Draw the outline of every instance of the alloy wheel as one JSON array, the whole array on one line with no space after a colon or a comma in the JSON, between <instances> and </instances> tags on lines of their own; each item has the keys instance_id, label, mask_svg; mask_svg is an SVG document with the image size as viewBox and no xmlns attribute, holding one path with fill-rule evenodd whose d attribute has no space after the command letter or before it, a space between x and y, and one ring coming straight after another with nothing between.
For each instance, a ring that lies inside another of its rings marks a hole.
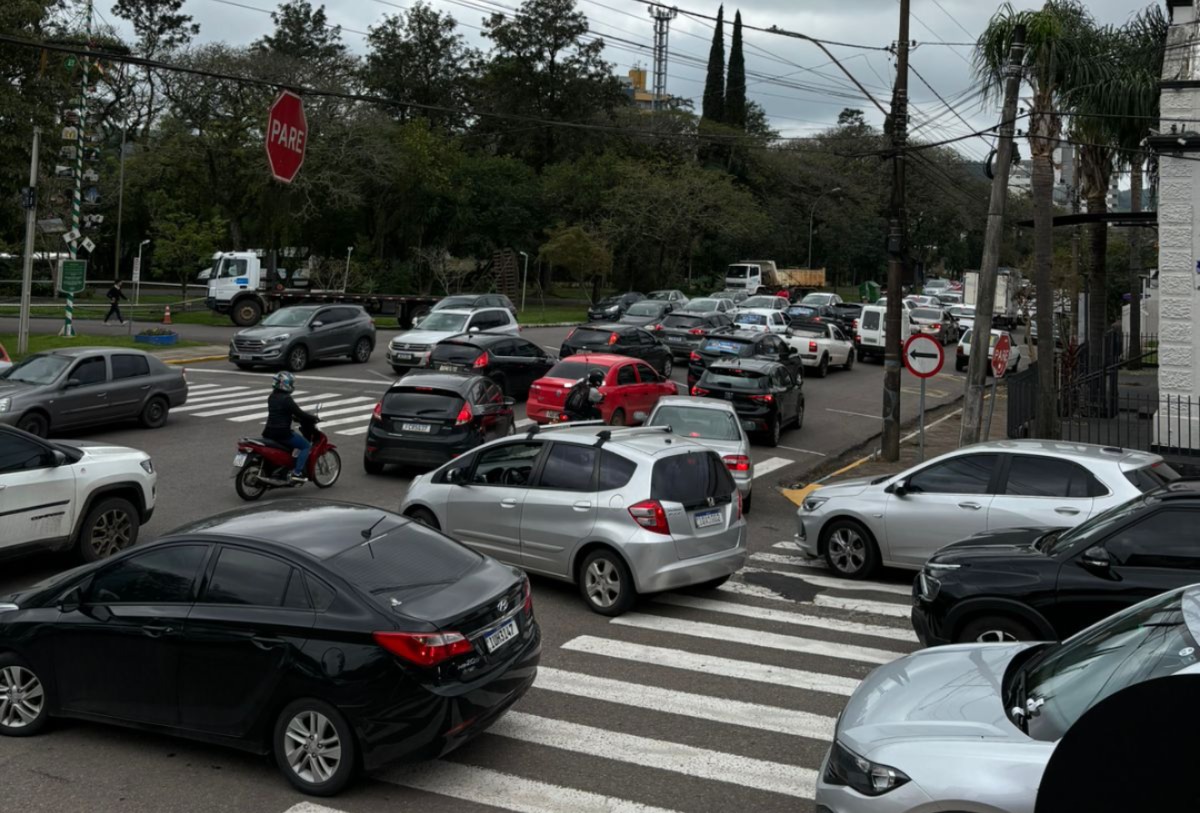
<instances>
[{"instance_id":1,"label":"alloy wheel","mask_svg":"<svg viewBox=\"0 0 1200 813\"><path fill-rule=\"evenodd\" d=\"M39 680L31 671L19 666L8 666L0 670L0 726L11 729L20 729L32 724L42 713L45 702L45 693Z\"/></svg>"},{"instance_id":2,"label":"alloy wheel","mask_svg":"<svg viewBox=\"0 0 1200 813\"><path fill-rule=\"evenodd\" d=\"M670 377L673 371L673 357L668 356L664 363L662 373L664 377Z\"/></svg>"},{"instance_id":3,"label":"alloy wheel","mask_svg":"<svg viewBox=\"0 0 1200 813\"><path fill-rule=\"evenodd\" d=\"M858 571L864 566L867 554L865 541L861 535L852 529L843 527L836 530L830 537L828 541L829 556L835 568L839 571L845 573L854 573Z\"/></svg>"},{"instance_id":4,"label":"alloy wheel","mask_svg":"<svg viewBox=\"0 0 1200 813\"><path fill-rule=\"evenodd\" d=\"M288 724L284 735L287 762L298 778L309 784L321 784L330 780L338 770L342 756L342 744L332 720L319 712L310 710L297 713Z\"/></svg>"},{"instance_id":5,"label":"alloy wheel","mask_svg":"<svg viewBox=\"0 0 1200 813\"><path fill-rule=\"evenodd\" d=\"M975 640L980 643L995 642L999 643L1008 642L1015 642L1020 640L1010 632L1002 629L986 630L980 633Z\"/></svg>"},{"instance_id":6,"label":"alloy wheel","mask_svg":"<svg viewBox=\"0 0 1200 813\"><path fill-rule=\"evenodd\" d=\"M585 576L585 585L589 599L600 608L609 608L617 601L622 589L620 574L614 564L607 559L599 558L592 562L587 569Z\"/></svg>"},{"instance_id":7,"label":"alloy wheel","mask_svg":"<svg viewBox=\"0 0 1200 813\"><path fill-rule=\"evenodd\" d=\"M128 515L123 509L113 508L100 514L93 525L90 540L92 548L98 558L104 558L112 555L129 546L132 542L132 524Z\"/></svg>"}]
</instances>

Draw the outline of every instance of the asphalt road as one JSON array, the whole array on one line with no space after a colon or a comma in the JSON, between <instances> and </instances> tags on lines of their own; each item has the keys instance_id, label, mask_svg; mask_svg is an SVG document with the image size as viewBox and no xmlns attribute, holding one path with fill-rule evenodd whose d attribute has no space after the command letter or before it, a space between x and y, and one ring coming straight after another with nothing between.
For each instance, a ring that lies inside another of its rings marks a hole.
<instances>
[{"instance_id":1,"label":"asphalt road","mask_svg":"<svg viewBox=\"0 0 1200 813\"><path fill-rule=\"evenodd\" d=\"M883 367L857 365L805 383L807 415L803 428L786 433L779 448L755 447L756 481L748 567L720 590L670 594L643 600L635 612L611 621L588 612L571 586L535 578L535 607L546 638L542 669L534 689L493 730L441 761L384 771L323 804L332 811L617 811L806 810L834 721L852 687L877 664L917 647L907 621L909 574L892 572L871 583L846 583L800 561L791 547L794 507L772 488L780 481L794 482L827 457L853 447L878 431ZM0 762L6 781L0 811L244 811L322 813L288 787L268 760L169 738L80 723L61 723L43 737L4 741ZM159 476L158 508L142 537L148 539L182 523L240 506L229 475L237 437L257 433L269 378L216 361L187 368L192 400L156 432L126 426L88 432L85 437L143 448L154 457ZM328 492L307 486L287 496L352 500L395 509L408 483L400 473L368 478L360 464L366 422L374 403L392 380L381 350L391 331L380 331L379 349L367 365L322 364L298 376L299 398L323 405L326 426L343 457L343 476ZM0 595L71 565L69 558L44 556L8 562L0 570ZM929 382L929 406L951 400L961 389L961 377L950 372ZM526 329L525 336L556 351L566 328ZM915 415L917 382L905 373L902 415Z\"/></svg>"}]
</instances>

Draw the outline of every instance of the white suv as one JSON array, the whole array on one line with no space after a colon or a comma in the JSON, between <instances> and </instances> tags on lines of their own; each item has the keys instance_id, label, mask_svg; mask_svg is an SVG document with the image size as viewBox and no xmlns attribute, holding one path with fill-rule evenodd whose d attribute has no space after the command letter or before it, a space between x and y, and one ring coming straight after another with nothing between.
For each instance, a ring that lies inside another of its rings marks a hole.
<instances>
[{"instance_id":1,"label":"white suv","mask_svg":"<svg viewBox=\"0 0 1200 813\"><path fill-rule=\"evenodd\" d=\"M390 341L387 352L387 361L398 376L414 368L423 366L434 345L453 336L484 331L520 335L520 328L516 318L507 308L489 307L473 309L452 309L434 310L422 320L418 328L398 334Z\"/></svg>"},{"instance_id":2,"label":"white suv","mask_svg":"<svg viewBox=\"0 0 1200 813\"><path fill-rule=\"evenodd\" d=\"M0 557L37 550L63 550L76 547L81 557L88 562L104 558L136 543L140 526L149 520L155 507L156 477L150 456L143 452L126 447L83 441L46 441L14 428L0 425Z\"/></svg>"}]
</instances>

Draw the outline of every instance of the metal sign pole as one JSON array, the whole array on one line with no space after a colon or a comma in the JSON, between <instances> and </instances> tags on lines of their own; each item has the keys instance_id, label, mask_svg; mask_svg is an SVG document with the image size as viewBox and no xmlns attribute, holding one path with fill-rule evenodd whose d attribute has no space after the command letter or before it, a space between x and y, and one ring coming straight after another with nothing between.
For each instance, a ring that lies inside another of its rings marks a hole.
<instances>
[{"instance_id":1,"label":"metal sign pole","mask_svg":"<svg viewBox=\"0 0 1200 813\"><path fill-rule=\"evenodd\" d=\"M986 441L990 440L990 428L995 407L998 383L998 377L993 375L993 379L991 391L989 409L983 435L983 440Z\"/></svg>"},{"instance_id":2,"label":"metal sign pole","mask_svg":"<svg viewBox=\"0 0 1200 813\"><path fill-rule=\"evenodd\" d=\"M923 462L925 458L925 410L926 388L926 379L921 377L920 382L919 417L919 455L918 462Z\"/></svg>"}]
</instances>

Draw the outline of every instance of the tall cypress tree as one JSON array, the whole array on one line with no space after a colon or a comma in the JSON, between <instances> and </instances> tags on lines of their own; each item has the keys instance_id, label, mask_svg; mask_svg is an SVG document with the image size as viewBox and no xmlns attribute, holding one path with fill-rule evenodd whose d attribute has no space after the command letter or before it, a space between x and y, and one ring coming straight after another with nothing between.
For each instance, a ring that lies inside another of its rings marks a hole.
<instances>
[{"instance_id":1,"label":"tall cypress tree","mask_svg":"<svg viewBox=\"0 0 1200 813\"><path fill-rule=\"evenodd\" d=\"M746 121L746 83L742 36L742 22L739 9L735 16L728 66L724 105L724 123L745 131Z\"/></svg>"},{"instance_id":2,"label":"tall cypress tree","mask_svg":"<svg viewBox=\"0 0 1200 813\"><path fill-rule=\"evenodd\" d=\"M725 68L723 34L723 5L719 8L707 68L707 73L702 105L702 118L718 122L724 120L724 78Z\"/></svg>"}]
</instances>

